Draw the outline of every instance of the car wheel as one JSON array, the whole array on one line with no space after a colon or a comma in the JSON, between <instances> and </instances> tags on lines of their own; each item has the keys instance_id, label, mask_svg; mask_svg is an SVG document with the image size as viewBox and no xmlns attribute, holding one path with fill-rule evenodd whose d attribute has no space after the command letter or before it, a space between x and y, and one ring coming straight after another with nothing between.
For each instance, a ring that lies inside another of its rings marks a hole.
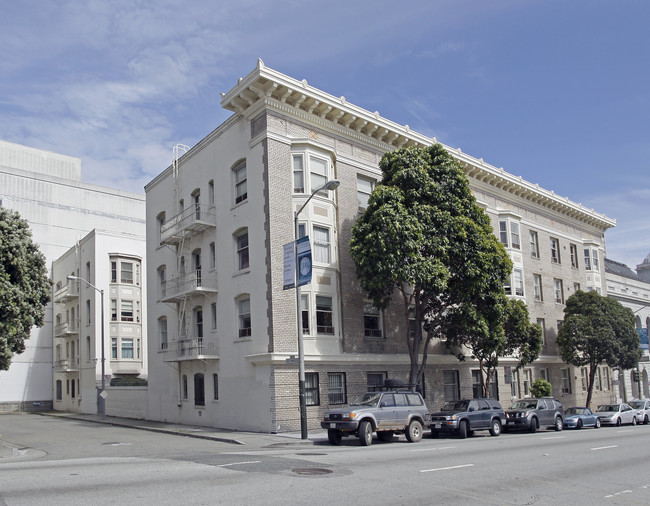
<instances>
[{"instance_id":1,"label":"car wheel","mask_svg":"<svg viewBox=\"0 0 650 506\"><path fill-rule=\"evenodd\" d=\"M358 434L360 441L361 446L370 446L372 443L372 426L370 422L364 420L359 424Z\"/></svg>"},{"instance_id":2,"label":"car wheel","mask_svg":"<svg viewBox=\"0 0 650 506\"><path fill-rule=\"evenodd\" d=\"M385 442L390 442L392 441L394 437L394 433L391 431L379 431L381 432L377 432L377 436L380 441Z\"/></svg>"},{"instance_id":3,"label":"car wheel","mask_svg":"<svg viewBox=\"0 0 650 506\"><path fill-rule=\"evenodd\" d=\"M328 432L328 438L329 442L333 445L340 445L342 441L342 435L341 431L334 429L329 429Z\"/></svg>"},{"instance_id":4,"label":"car wheel","mask_svg":"<svg viewBox=\"0 0 650 506\"><path fill-rule=\"evenodd\" d=\"M578 428L578 430L582 428L583 422L582 424L582 420L578 419L576 427L577 430Z\"/></svg>"},{"instance_id":5,"label":"car wheel","mask_svg":"<svg viewBox=\"0 0 650 506\"><path fill-rule=\"evenodd\" d=\"M633 417L632 420L632 422L631 422L633 426L637 424L637 422L636 417Z\"/></svg>"},{"instance_id":6,"label":"car wheel","mask_svg":"<svg viewBox=\"0 0 650 506\"><path fill-rule=\"evenodd\" d=\"M555 420L555 424L554 425L555 431L562 431L563 429L563 421L561 417L559 416L557 416Z\"/></svg>"},{"instance_id":7,"label":"car wheel","mask_svg":"<svg viewBox=\"0 0 650 506\"><path fill-rule=\"evenodd\" d=\"M459 427L458 434L460 439L464 439L467 437L468 429L467 424L465 421L461 421L459 425Z\"/></svg>"},{"instance_id":8,"label":"car wheel","mask_svg":"<svg viewBox=\"0 0 650 506\"><path fill-rule=\"evenodd\" d=\"M537 420L536 418L532 418L530 423L529 430L530 433L535 433L537 430Z\"/></svg>"},{"instance_id":9,"label":"car wheel","mask_svg":"<svg viewBox=\"0 0 650 506\"><path fill-rule=\"evenodd\" d=\"M422 439L423 433L422 427L421 423L417 420L412 420L409 424L407 428L406 435L407 440L412 443L418 442Z\"/></svg>"},{"instance_id":10,"label":"car wheel","mask_svg":"<svg viewBox=\"0 0 650 506\"><path fill-rule=\"evenodd\" d=\"M498 419L494 419L496 420L493 420L491 425L490 432L491 436L498 437L501 433L501 429L502 429L500 421Z\"/></svg>"},{"instance_id":11,"label":"car wheel","mask_svg":"<svg viewBox=\"0 0 650 506\"><path fill-rule=\"evenodd\" d=\"M596 418L595 427L596 428L600 428L601 426L601 422L600 418Z\"/></svg>"},{"instance_id":12,"label":"car wheel","mask_svg":"<svg viewBox=\"0 0 650 506\"><path fill-rule=\"evenodd\" d=\"M649 423L649 420L647 415L644 416L643 424L646 425Z\"/></svg>"},{"instance_id":13,"label":"car wheel","mask_svg":"<svg viewBox=\"0 0 650 506\"><path fill-rule=\"evenodd\" d=\"M616 426L619 427L621 426L621 420L619 416L616 420Z\"/></svg>"}]
</instances>

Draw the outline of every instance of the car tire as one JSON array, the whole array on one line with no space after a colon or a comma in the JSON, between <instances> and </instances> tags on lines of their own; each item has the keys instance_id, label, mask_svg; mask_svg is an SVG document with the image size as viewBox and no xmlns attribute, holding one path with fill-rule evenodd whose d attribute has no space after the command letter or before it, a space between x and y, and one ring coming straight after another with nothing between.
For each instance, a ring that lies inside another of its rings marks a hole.
<instances>
[{"instance_id":1,"label":"car tire","mask_svg":"<svg viewBox=\"0 0 650 506\"><path fill-rule=\"evenodd\" d=\"M378 431L377 434L378 439L383 442L391 442L394 438L394 433L391 431Z\"/></svg>"},{"instance_id":2,"label":"car tire","mask_svg":"<svg viewBox=\"0 0 650 506\"><path fill-rule=\"evenodd\" d=\"M461 421L459 425L458 433L459 439L463 439L467 438L468 430L467 422L463 421Z\"/></svg>"},{"instance_id":3,"label":"car tire","mask_svg":"<svg viewBox=\"0 0 650 506\"><path fill-rule=\"evenodd\" d=\"M535 433L537 430L537 420L536 418L532 418L530 423L529 430L530 433Z\"/></svg>"},{"instance_id":4,"label":"car tire","mask_svg":"<svg viewBox=\"0 0 650 506\"><path fill-rule=\"evenodd\" d=\"M563 430L564 426L562 418L559 416L558 415L555 419L554 427L555 431L559 431L558 432Z\"/></svg>"},{"instance_id":5,"label":"car tire","mask_svg":"<svg viewBox=\"0 0 650 506\"><path fill-rule=\"evenodd\" d=\"M502 430L501 422L497 419L496 419L492 421L490 430L489 431L492 437L497 437L501 434Z\"/></svg>"},{"instance_id":6,"label":"car tire","mask_svg":"<svg viewBox=\"0 0 650 506\"><path fill-rule=\"evenodd\" d=\"M422 424L417 420L412 420L409 424L407 428L406 435L407 440L412 443L418 442L422 439L423 433Z\"/></svg>"},{"instance_id":7,"label":"car tire","mask_svg":"<svg viewBox=\"0 0 650 506\"><path fill-rule=\"evenodd\" d=\"M643 424L646 425L649 423L649 420L647 415L644 416Z\"/></svg>"},{"instance_id":8,"label":"car tire","mask_svg":"<svg viewBox=\"0 0 650 506\"><path fill-rule=\"evenodd\" d=\"M619 416L616 420L616 426L619 427L621 426L621 420Z\"/></svg>"},{"instance_id":9,"label":"car tire","mask_svg":"<svg viewBox=\"0 0 650 506\"><path fill-rule=\"evenodd\" d=\"M328 429L328 439L330 443L330 444L335 445L337 446L341 444L342 440L342 435L341 431L334 429Z\"/></svg>"},{"instance_id":10,"label":"car tire","mask_svg":"<svg viewBox=\"0 0 650 506\"><path fill-rule=\"evenodd\" d=\"M372 443L372 434L373 432L371 423L365 420L360 423L358 431L358 435L360 442L361 446L370 446Z\"/></svg>"},{"instance_id":11,"label":"car tire","mask_svg":"<svg viewBox=\"0 0 650 506\"><path fill-rule=\"evenodd\" d=\"M582 424L583 425L581 420L579 418L576 425L576 429L578 430L582 428Z\"/></svg>"},{"instance_id":12,"label":"car tire","mask_svg":"<svg viewBox=\"0 0 650 506\"><path fill-rule=\"evenodd\" d=\"M633 417L632 420L632 422L631 422L633 426L637 425L637 422L636 417Z\"/></svg>"},{"instance_id":13,"label":"car tire","mask_svg":"<svg viewBox=\"0 0 650 506\"><path fill-rule=\"evenodd\" d=\"M600 418L596 418L595 427L596 428L600 428L601 426L601 422Z\"/></svg>"}]
</instances>

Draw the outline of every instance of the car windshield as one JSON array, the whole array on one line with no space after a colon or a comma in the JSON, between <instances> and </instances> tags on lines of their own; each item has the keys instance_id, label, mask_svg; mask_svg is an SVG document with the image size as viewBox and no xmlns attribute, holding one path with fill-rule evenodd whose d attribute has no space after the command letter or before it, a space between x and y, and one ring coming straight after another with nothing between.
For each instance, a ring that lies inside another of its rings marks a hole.
<instances>
[{"instance_id":1,"label":"car windshield","mask_svg":"<svg viewBox=\"0 0 650 506\"><path fill-rule=\"evenodd\" d=\"M634 408L637 409L644 409L645 402L641 401L631 401L633 402L629 402L629 405Z\"/></svg>"},{"instance_id":2,"label":"car windshield","mask_svg":"<svg viewBox=\"0 0 650 506\"><path fill-rule=\"evenodd\" d=\"M367 406L376 407L382 394L378 393L366 393L359 396L350 404L356 406Z\"/></svg>"},{"instance_id":3,"label":"car windshield","mask_svg":"<svg viewBox=\"0 0 650 506\"><path fill-rule=\"evenodd\" d=\"M517 410L530 409L535 409L537 406L537 401L535 400L520 400L516 402L512 405L511 409Z\"/></svg>"},{"instance_id":4,"label":"car windshield","mask_svg":"<svg viewBox=\"0 0 650 506\"><path fill-rule=\"evenodd\" d=\"M565 411L565 415L583 415L588 414L586 409L584 408L569 408Z\"/></svg>"},{"instance_id":5,"label":"car windshield","mask_svg":"<svg viewBox=\"0 0 650 506\"><path fill-rule=\"evenodd\" d=\"M619 405L600 405L597 410L599 412L615 412L619 411Z\"/></svg>"},{"instance_id":6,"label":"car windshield","mask_svg":"<svg viewBox=\"0 0 650 506\"><path fill-rule=\"evenodd\" d=\"M467 411L468 406L470 402L467 400L459 400L455 401L449 401L443 406L442 411Z\"/></svg>"}]
</instances>

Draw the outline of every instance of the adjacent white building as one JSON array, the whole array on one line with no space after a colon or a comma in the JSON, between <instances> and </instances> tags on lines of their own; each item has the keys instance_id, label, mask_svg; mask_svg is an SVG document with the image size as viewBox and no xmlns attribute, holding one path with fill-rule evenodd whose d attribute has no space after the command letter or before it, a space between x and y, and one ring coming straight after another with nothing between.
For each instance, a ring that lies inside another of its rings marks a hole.
<instances>
[{"instance_id":1,"label":"adjacent white building","mask_svg":"<svg viewBox=\"0 0 650 506\"><path fill-rule=\"evenodd\" d=\"M294 239L294 214L326 180L339 179L339 190L316 193L299 215L299 236L309 235L313 256L312 283L303 287L299 311L304 337L308 425L317 428L324 411L391 377L407 378L409 360L406 342L408 331L392 307L380 313L360 292L349 251L350 229L364 208L371 190L382 175L377 164L385 152L404 146L427 146L436 141L366 110L264 66L262 62L222 97L222 106L235 113L194 147L177 146L173 164L147 185L147 268L149 303L149 392L148 415L150 419L272 432L299 428L297 344L298 312L295 291L283 289L283 246ZM560 362L555 341L566 299L578 289L605 291L605 233L616 221L454 148L446 147L465 167L473 192L493 220L494 230L505 246L515 265L508 289L511 296L527 301L532 320L544 328L543 354L536 363L516 373L513 362L504 358L493 382L493 392L508 406L511 400L529 395L530 384L540 376L552 382L554 394L566 405L582 405L587 395L578 369ZM478 387L478 367L470 360L460 362L436 341L429 350L428 365L419 386L431 408L438 408L446 400L473 395ZM594 402L615 400L611 370L603 365Z\"/></svg>"},{"instance_id":2,"label":"adjacent white building","mask_svg":"<svg viewBox=\"0 0 650 506\"><path fill-rule=\"evenodd\" d=\"M145 232L145 206L144 195L85 183L81 182L81 161L77 158L28 147L0 140L0 205L18 211L23 219L28 221L34 240L46 257L48 266L94 229L130 234L143 237ZM0 411L51 409L53 397L53 325L52 304L47 308L44 327L33 329L30 339L26 341L26 352L13 357L9 371L0 371Z\"/></svg>"}]
</instances>

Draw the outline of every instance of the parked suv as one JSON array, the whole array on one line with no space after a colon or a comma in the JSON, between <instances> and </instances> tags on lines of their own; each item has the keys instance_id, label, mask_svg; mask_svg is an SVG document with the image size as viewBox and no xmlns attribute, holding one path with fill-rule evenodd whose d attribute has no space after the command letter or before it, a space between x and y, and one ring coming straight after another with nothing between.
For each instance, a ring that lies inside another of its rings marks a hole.
<instances>
[{"instance_id":1,"label":"parked suv","mask_svg":"<svg viewBox=\"0 0 650 506\"><path fill-rule=\"evenodd\" d=\"M431 422L430 427L432 437L436 437L441 433L456 433L462 440L477 430L489 430L492 436L499 436L506 421L504 410L496 399L467 399L447 402L438 413L431 414Z\"/></svg>"},{"instance_id":2,"label":"parked suv","mask_svg":"<svg viewBox=\"0 0 650 506\"><path fill-rule=\"evenodd\" d=\"M557 432L563 429L564 422L562 405L558 400L551 397L544 397L542 398L529 398L516 401L506 412L506 419L507 423L503 430L516 429L525 429L531 432L535 432L542 427L553 427Z\"/></svg>"},{"instance_id":3,"label":"parked suv","mask_svg":"<svg viewBox=\"0 0 650 506\"><path fill-rule=\"evenodd\" d=\"M648 424L650 419L650 399L642 399L638 400L635 400L627 402L632 408L637 410L637 423L642 424Z\"/></svg>"},{"instance_id":4,"label":"parked suv","mask_svg":"<svg viewBox=\"0 0 650 506\"><path fill-rule=\"evenodd\" d=\"M372 442L373 432L377 433L378 439L382 441L391 441L395 433L404 433L409 442L419 442L423 435L423 428L429 424L429 411L422 397L419 393L398 388L388 391L378 391L368 392L359 396L347 407L330 410L325 413L321 427L327 429L329 442L334 445L340 445L343 436L358 436L361 446L369 446ZM397 385L404 386L401 381Z\"/></svg>"}]
</instances>

